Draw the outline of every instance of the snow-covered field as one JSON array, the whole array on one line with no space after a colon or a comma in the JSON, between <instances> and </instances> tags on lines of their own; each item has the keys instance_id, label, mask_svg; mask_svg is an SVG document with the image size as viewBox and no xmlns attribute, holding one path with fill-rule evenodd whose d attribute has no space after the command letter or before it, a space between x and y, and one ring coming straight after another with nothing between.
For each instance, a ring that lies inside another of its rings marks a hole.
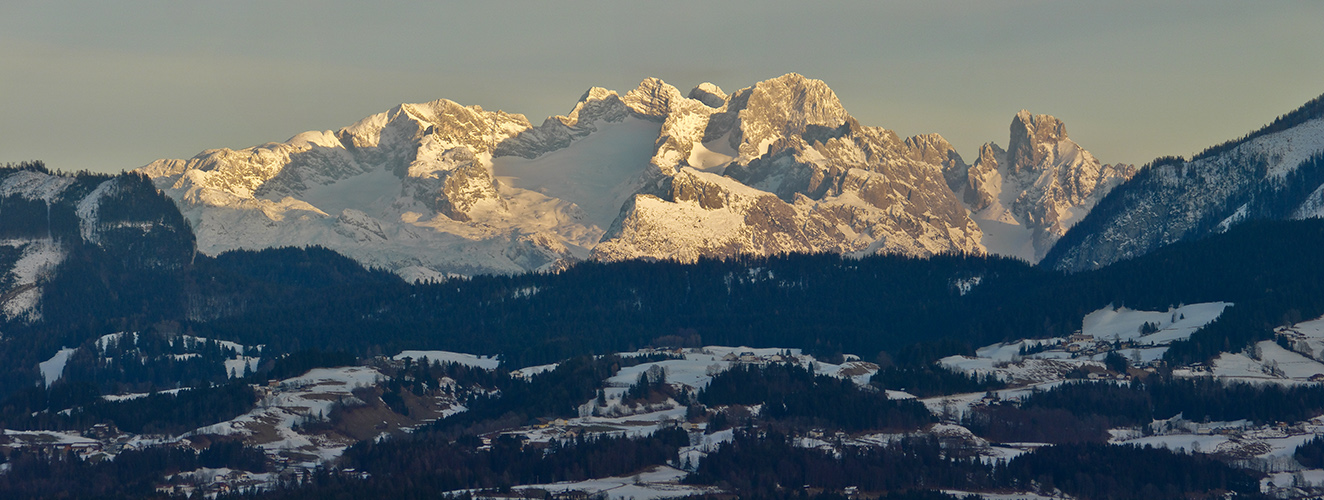
<instances>
[{"instance_id":1,"label":"snow-covered field","mask_svg":"<svg viewBox=\"0 0 1324 500\"><path fill-rule=\"evenodd\" d=\"M976 350L976 356L950 356L939 361L944 367L970 374L990 375L1012 384L1031 384L1060 379L1067 373L1081 366L1099 366L1107 351L1096 349L1101 344L1107 344L1107 350L1113 349L1113 343L1131 346L1120 348L1119 353L1140 362L1159 360L1171 342L1187 338L1195 331L1216 319L1230 303L1213 302L1180 306L1163 312L1104 307L1083 317L1081 334L1089 340L1074 341L1069 338L1029 339L991 345ZM1154 329L1154 333L1142 334L1142 326L1148 324ZM1038 348L1048 348L1042 352L1021 354ZM1080 349L1072 353L1068 348Z\"/></svg>"},{"instance_id":2,"label":"snow-covered field","mask_svg":"<svg viewBox=\"0 0 1324 500\"><path fill-rule=\"evenodd\" d=\"M1206 325L1219 317L1225 308L1233 304L1225 302L1209 302L1182 306L1162 312L1154 311L1139 311L1123 307L1116 309L1104 308L1091 313L1083 318L1082 333L1101 340L1127 340L1158 344L1164 344L1187 338L1196 330ZM1157 326L1158 332L1147 335L1141 335L1141 328L1146 322Z\"/></svg>"},{"instance_id":3,"label":"snow-covered field","mask_svg":"<svg viewBox=\"0 0 1324 500\"><path fill-rule=\"evenodd\" d=\"M48 431L23 431L4 429L3 433L7 438L21 442L59 443L57 444L98 443L95 439L84 437L74 432Z\"/></svg>"},{"instance_id":4,"label":"snow-covered field","mask_svg":"<svg viewBox=\"0 0 1324 500\"><path fill-rule=\"evenodd\" d=\"M654 367L663 368L668 383L682 385L696 391L705 388L715 375L742 363L767 363L776 360L796 363L805 367L813 366L818 374L850 379L859 385L866 385L878 368L876 364L857 361L846 361L839 365L822 362L796 349L708 346L701 349L689 349L684 354L684 359L667 360L642 364L624 368L606 381L608 399L618 399L630 385L638 380L639 375ZM738 359L743 355L747 356L748 362ZM628 356L634 353L621 353Z\"/></svg>"},{"instance_id":5,"label":"snow-covered field","mask_svg":"<svg viewBox=\"0 0 1324 500\"><path fill-rule=\"evenodd\" d=\"M715 376L735 366L747 363L794 362L806 367L813 366L817 373L851 380L864 386L878 368L875 364L849 360L839 365L821 362L795 349L708 346L703 348L684 350L683 359L671 359L641 364L624 368L604 381L605 405L591 399L579 405L579 417L555 421L550 426L525 428L515 432L535 441L546 441L583 433L643 436L669 425L683 425L687 407L671 399L651 405L624 405L623 400L626 392L645 372L661 370L667 383L680 390L699 391L706 387ZM551 365L526 368L529 373L549 370ZM638 356L652 351L618 353L622 356Z\"/></svg>"},{"instance_id":6,"label":"snow-covered field","mask_svg":"<svg viewBox=\"0 0 1324 500\"><path fill-rule=\"evenodd\" d=\"M42 374L46 386L48 387L61 378L66 364L69 358L76 350L72 348L62 348L51 358L46 361L39 363L39 369Z\"/></svg>"},{"instance_id":7,"label":"snow-covered field","mask_svg":"<svg viewBox=\"0 0 1324 500\"><path fill-rule=\"evenodd\" d=\"M1304 383L1313 375L1324 374L1324 364L1283 348L1273 341L1262 341L1253 347L1259 351L1258 360L1245 353L1224 353L1213 359L1211 372L1200 372L1182 371L1181 373L1189 376L1210 375L1224 379L1252 382Z\"/></svg>"},{"instance_id":8,"label":"snow-covered field","mask_svg":"<svg viewBox=\"0 0 1324 500\"><path fill-rule=\"evenodd\" d=\"M405 350L391 358L398 361L409 357L416 362L422 362L425 358L430 363L454 363L489 370L496 369L500 363L499 359L495 357L487 357L469 354L446 351L433 351Z\"/></svg>"},{"instance_id":9,"label":"snow-covered field","mask_svg":"<svg viewBox=\"0 0 1324 500\"><path fill-rule=\"evenodd\" d=\"M351 392L357 388L375 385L385 379L384 375L370 367L316 368L301 376L280 381L276 392L262 400L254 410L228 421L200 428L190 434L210 434L243 436L269 452L292 452L299 456L316 457L305 463L311 467L339 456L353 441L340 440L320 435L313 436L301 434L294 429L295 425L325 418L335 404L358 399Z\"/></svg>"}]
</instances>

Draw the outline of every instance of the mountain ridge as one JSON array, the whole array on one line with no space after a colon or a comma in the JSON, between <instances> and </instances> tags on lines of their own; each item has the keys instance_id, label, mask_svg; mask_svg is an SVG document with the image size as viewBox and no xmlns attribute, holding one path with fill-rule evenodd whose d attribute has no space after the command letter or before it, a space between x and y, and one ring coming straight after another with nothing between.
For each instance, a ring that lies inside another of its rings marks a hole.
<instances>
[{"instance_id":1,"label":"mountain ridge","mask_svg":"<svg viewBox=\"0 0 1324 500\"><path fill-rule=\"evenodd\" d=\"M988 251L982 223L952 186L966 193L969 166L938 133L902 138L888 129L860 125L825 83L792 72L728 94L709 82L697 85L687 94L659 79L650 77L624 94L595 86L584 93L567 114L550 117L535 127L522 115L466 106L444 99L418 104L402 104L338 130L303 132L286 141L237 150L207 150L189 160L159 160L139 169L177 202L198 233L199 249L205 253L290 245L321 245L414 280L460 275L556 270L583 259L692 259L698 256L826 251L849 254L898 253L917 256ZM756 203L697 204L685 189L731 194L735 183L771 195ZM711 234L706 243L684 249L663 240L694 232ZM1051 196L1054 213L1079 207L1083 197ZM692 214L684 228L666 218L679 212ZM1052 228L1062 217L1042 216L1032 223ZM1077 164L1039 166L1048 169L1082 169ZM1026 226L1024 216L1001 221ZM994 187L977 185L986 196Z\"/></svg>"},{"instance_id":2,"label":"mountain ridge","mask_svg":"<svg viewBox=\"0 0 1324 500\"><path fill-rule=\"evenodd\" d=\"M1161 157L1142 169L1133 181L1113 191L1045 257L1045 264L1062 270L1079 271L1138 256L1179 241L1205 237L1250 219L1302 219L1324 215L1318 210L1324 197L1324 95L1238 139L1210 147L1188 160L1180 157Z\"/></svg>"}]
</instances>

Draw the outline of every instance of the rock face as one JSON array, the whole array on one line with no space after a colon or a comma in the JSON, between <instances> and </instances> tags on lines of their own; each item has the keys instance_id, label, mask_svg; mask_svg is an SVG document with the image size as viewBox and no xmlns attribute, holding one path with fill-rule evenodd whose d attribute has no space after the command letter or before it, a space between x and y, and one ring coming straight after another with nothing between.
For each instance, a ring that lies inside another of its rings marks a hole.
<instances>
[{"instance_id":1,"label":"rock face","mask_svg":"<svg viewBox=\"0 0 1324 500\"><path fill-rule=\"evenodd\" d=\"M1117 261L1143 255L1168 244L1220 232L1240 222L1253 219L1289 219L1321 216L1324 197L1324 99L1319 98L1241 140L1213 147L1189 161L1178 158L1159 159L1099 203L1090 214L1063 237L1042 263L1055 268L1074 271L1098 268Z\"/></svg>"},{"instance_id":2,"label":"rock face","mask_svg":"<svg viewBox=\"0 0 1324 500\"><path fill-rule=\"evenodd\" d=\"M1068 137L1064 123L1050 115L1033 115L1023 110L1012 119L1007 150L993 143L983 145L974 164L962 173L960 164L952 163L945 168L945 179L953 189L961 193L962 199L986 235L984 243L991 252L1020 257L1031 262L1038 262L1064 234L1112 189L1134 176L1137 169L1130 165L1104 165Z\"/></svg>"},{"instance_id":3,"label":"rock face","mask_svg":"<svg viewBox=\"0 0 1324 500\"><path fill-rule=\"evenodd\" d=\"M989 243L980 221L993 220L1035 230L1034 260L1105 191L1130 173L1100 164L1067 138L1063 124L1049 116L1016 115L1008 151L986 144L974 166L967 165L952 145L935 133L903 138L888 129L864 126L848 114L826 83L790 73L729 94L707 82L685 93L654 77L624 94L596 87L584 93L567 115L551 117L535 128L524 117L441 100L422 104L404 104L336 131L306 132L287 141L238 150L208 150L188 160L159 160L140 169L179 204L197 232L199 249L207 253L288 245L323 245L370 265L391 269L410 279L429 279L451 274L502 273L556 269L585 258L609 260L643 258L692 260L700 256L822 251L858 254L889 252L920 256L944 252L983 253Z\"/></svg>"}]
</instances>

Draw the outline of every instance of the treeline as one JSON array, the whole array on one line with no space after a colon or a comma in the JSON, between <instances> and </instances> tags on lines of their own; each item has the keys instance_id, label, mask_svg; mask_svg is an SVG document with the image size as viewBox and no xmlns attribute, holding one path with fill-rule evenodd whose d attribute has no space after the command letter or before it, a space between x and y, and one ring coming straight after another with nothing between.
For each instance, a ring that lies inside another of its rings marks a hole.
<instances>
[{"instance_id":1,"label":"treeline","mask_svg":"<svg viewBox=\"0 0 1324 500\"><path fill-rule=\"evenodd\" d=\"M1324 468L1324 436L1317 436L1298 446L1294 452L1293 456L1301 465L1308 469L1313 469Z\"/></svg>"},{"instance_id":2,"label":"treeline","mask_svg":"<svg viewBox=\"0 0 1324 500\"><path fill-rule=\"evenodd\" d=\"M871 377L870 383L876 387L905 392L921 398L933 396L998 390L1004 388L1006 384L993 375L968 374L952 370L931 361L920 366L892 366L881 369Z\"/></svg>"},{"instance_id":3,"label":"treeline","mask_svg":"<svg viewBox=\"0 0 1324 500\"><path fill-rule=\"evenodd\" d=\"M263 372L259 375L255 374L253 378L259 381L272 380L281 380L299 376L315 368L326 368L358 365L358 358L350 353L343 351L313 349L292 353L273 359L270 369Z\"/></svg>"},{"instance_id":4,"label":"treeline","mask_svg":"<svg viewBox=\"0 0 1324 500\"><path fill-rule=\"evenodd\" d=\"M467 489L489 489L508 492L512 486L582 480L631 474L646 468L675 461L680 447L688 445L688 435L682 429L660 430L645 438L606 437L553 441L546 446L535 446L508 434L495 438L489 448L482 448L479 439L471 435L452 441L436 439L413 439L376 443L371 439L347 449L342 461L345 466L371 474L367 479L352 478L325 471L313 476L310 484L287 484L273 491L228 496L224 498L304 499L343 499L376 498L410 499L437 498L438 493Z\"/></svg>"},{"instance_id":5,"label":"treeline","mask_svg":"<svg viewBox=\"0 0 1324 500\"><path fill-rule=\"evenodd\" d=\"M1189 421L1222 421L1247 420L1260 423L1304 421L1324 413L1324 387L1313 385L1282 386L1277 384L1226 383L1212 378L1175 378L1161 374L1130 383L1096 382L1069 382L1045 391L1033 393L1018 403L1004 403L975 408L962 417L961 423L979 436L998 442L1045 442L1049 443L1104 442L1109 438L1108 428L1140 426L1147 433L1153 420L1166 420L1178 415Z\"/></svg>"},{"instance_id":6,"label":"treeline","mask_svg":"<svg viewBox=\"0 0 1324 500\"><path fill-rule=\"evenodd\" d=\"M797 447L784 437L772 434L763 439L742 435L706 457L687 482L724 487L742 497L785 497L787 490L804 486L840 491L851 485L868 492L898 492L939 488L943 489L1036 491L1046 495L1058 491L1083 499L1139 499L1154 500L1216 497L1233 491L1240 498L1260 498L1258 476L1201 455L1180 455L1167 450L1086 443L1044 447L1009 460L990 464L945 448L934 438L909 438L884 448L847 448L837 456L823 450Z\"/></svg>"},{"instance_id":7,"label":"treeline","mask_svg":"<svg viewBox=\"0 0 1324 500\"><path fill-rule=\"evenodd\" d=\"M1278 117L1270 123L1238 139L1232 140L1207 148L1194 156L1193 160L1214 156L1230 150L1246 142L1262 136L1286 130L1311 120L1324 116L1324 94L1309 101L1293 111Z\"/></svg>"},{"instance_id":8,"label":"treeline","mask_svg":"<svg viewBox=\"0 0 1324 500\"><path fill-rule=\"evenodd\" d=\"M152 333L124 334L99 343L97 339L88 340L70 355L64 367L63 378L94 384L102 394L144 393L159 390L227 383L230 376L225 367L225 361L244 354L257 355L253 353L238 352L216 341L187 338L181 335Z\"/></svg>"},{"instance_id":9,"label":"treeline","mask_svg":"<svg viewBox=\"0 0 1324 500\"><path fill-rule=\"evenodd\" d=\"M771 433L763 437L740 433L736 438L703 458L696 471L686 478L686 483L713 485L735 493L740 496L773 496L785 486L791 488L806 486L840 491L852 485L863 491L877 492L940 488L990 489L996 486L992 468L971 455L963 456L946 450L935 437L905 438L886 447L845 448L838 457L824 450L796 446L786 435Z\"/></svg>"},{"instance_id":10,"label":"treeline","mask_svg":"<svg viewBox=\"0 0 1324 500\"><path fill-rule=\"evenodd\" d=\"M87 461L69 452L57 452L53 455L17 450L10 454L6 472L0 475L0 491L6 499L88 498L115 499L170 498L156 492L155 487L163 482L167 476L204 467L225 467L259 473L268 471L265 456L260 449L247 447L236 441L217 439L199 453L190 447L160 446L139 450L127 449L117 454L114 460Z\"/></svg>"},{"instance_id":11,"label":"treeline","mask_svg":"<svg viewBox=\"0 0 1324 500\"><path fill-rule=\"evenodd\" d=\"M1196 454L1187 455L1150 447L1119 446L1093 443L1050 446L1014 458L1007 463L999 483L1013 489L1027 489L1034 485L1042 493L1057 490L1082 499L1137 500L1152 500L1200 498L1214 498L1232 494L1239 498L1267 498L1260 493L1259 476L1254 472L1232 467L1206 455Z\"/></svg>"},{"instance_id":12,"label":"treeline","mask_svg":"<svg viewBox=\"0 0 1324 500\"><path fill-rule=\"evenodd\" d=\"M11 396L0 407L0 428L38 430L82 430L101 423L112 423L121 430L136 433L177 435L208 425L228 420L253 410L258 398L250 386L240 382L208 387L201 387L170 393L154 393L136 398L117 401L102 400L95 386L81 382L58 382L50 387L32 387Z\"/></svg>"},{"instance_id":13,"label":"treeline","mask_svg":"<svg viewBox=\"0 0 1324 500\"><path fill-rule=\"evenodd\" d=\"M36 364L62 346L74 345L113 331L140 329L147 335L164 325L198 335L266 345L270 354L336 347L363 356L429 348L502 355L513 366L550 362L584 353L622 351L691 330L709 344L803 347L825 357L846 351L872 358L884 350L901 366L910 360L973 352L972 347L1026 336L1065 335L1078 328L1081 316L1109 304L1158 310L1176 304L1227 299L1239 303L1211 327L1170 349L1170 361L1199 360L1264 337L1267 329L1292 317L1309 318L1324 312L1324 269L1308 250L1324 243L1319 221L1245 225L1206 241L1175 245L1150 256L1089 273L1066 276L996 258L943 256L925 260L885 255L856 260L830 256L789 256L700 262L690 266L672 263L586 263L555 275L492 276L410 287L388 273L365 270L354 262L323 249L228 253L217 259L200 257L185 276L110 272L112 287L90 277L108 275L95 253L61 269L62 280L89 283L74 294L59 281L48 286L46 307L66 311L37 326L14 325L14 339L0 346L0 360L9 359L8 391L33 383ZM962 297L951 285L953 278L984 275L984 282ZM119 287L128 288L114 302L97 304ZM777 278L753 279L748 269L763 269ZM540 293L518 298L515 291L537 285ZM171 316L221 316L205 322Z\"/></svg>"},{"instance_id":14,"label":"treeline","mask_svg":"<svg viewBox=\"0 0 1324 500\"><path fill-rule=\"evenodd\" d=\"M695 330L705 344L799 347L826 359L845 351L873 359L881 351L897 354L916 343L949 341L938 357L1005 340L1067 335L1079 328L1082 316L1110 304L1161 310L1175 304L1226 300L1242 305L1224 318L1232 327L1275 325L1291 309L1308 318L1324 314L1324 269L1309 250L1324 243L1320 221L1260 224L1099 271L1066 276L1000 258L939 256L929 260L881 255L858 260L822 255L706 260L690 265L665 262L583 263L555 275L490 276L426 285L381 288L374 295L319 296L319 303L310 300L250 302L249 313L194 326L210 335L287 350L294 345L342 345L357 351L437 348L502 356L514 366L548 363L585 353L607 353L638 348L683 331ZM963 296L951 284L974 274L986 280ZM285 303L292 307L256 309L256 304ZM532 286L540 291L528 297L516 293ZM1230 339L1229 348L1239 349L1239 339Z\"/></svg>"},{"instance_id":15,"label":"treeline","mask_svg":"<svg viewBox=\"0 0 1324 500\"><path fill-rule=\"evenodd\" d=\"M539 418L569 418L578 416L578 405L595 398L604 381L623 368L642 361L628 357L606 356L601 358L582 356L564 361L551 370L523 379L508 377L493 377L490 392L470 392L462 402L469 410L435 422L428 430L453 436L462 433L480 433L532 424Z\"/></svg>"},{"instance_id":16,"label":"treeline","mask_svg":"<svg viewBox=\"0 0 1324 500\"><path fill-rule=\"evenodd\" d=\"M913 400L889 400L882 391L860 389L851 380L816 374L797 364L776 363L765 365L747 365L734 367L719 374L697 396L698 401L709 407L731 405L763 405L758 418L798 428L824 427L852 432L867 430L900 430L915 429L933 421L933 417L923 404Z\"/></svg>"},{"instance_id":17,"label":"treeline","mask_svg":"<svg viewBox=\"0 0 1324 500\"><path fill-rule=\"evenodd\" d=\"M1295 213L1324 182L1324 154L1317 153L1296 166L1295 169L1278 179L1270 179L1252 195L1246 206L1245 219L1285 219L1293 217Z\"/></svg>"},{"instance_id":18,"label":"treeline","mask_svg":"<svg viewBox=\"0 0 1324 500\"><path fill-rule=\"evenodd\" d=\"M1324 387L1314 384L1285 386L1277 384L1226 383L1213 377L1179 378L1156 375L1145 380L1125 384L1080 382L1063 384L1051 390L1032 394L1021 405L1028 408L1060 408L1078 415L1097 415L1108 418L1111 426L1128 426L1146 424L1156 419L1167 419L1179 414L1189 421L1217 421L1248 420L1261 423L1305 421L1324 413Z\"/></svg>"}]
</instances>

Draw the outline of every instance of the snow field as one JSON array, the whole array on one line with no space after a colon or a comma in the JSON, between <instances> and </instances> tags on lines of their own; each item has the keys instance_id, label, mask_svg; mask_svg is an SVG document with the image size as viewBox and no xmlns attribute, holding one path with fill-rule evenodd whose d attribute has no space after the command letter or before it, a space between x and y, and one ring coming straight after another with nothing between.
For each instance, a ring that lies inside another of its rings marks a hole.
<instances>
[{"instance_id":1,"label":"snow field","mask_svg":"<svg viewBox=\"0 0 1324 500\"><path fill-rule=\"evenodd\" d=\"M1164 312L1132 310L1124 307L1119 308L1105 307L1086 315L1082 321L1082 333L1093 338L1087 344L1098 342L1130 341L1156 344L1152 346L1126 348L1116 352L1129 358L1136 357L1143 363L1160 359L1172 341L1188 338L1192 333L1216 319L1230 303L1224 301L1186 305ZM992 375L1010 383L1023 384L1059 379L1066 373L1079 366L1091 365L1100 366L1105 354L1079 355L1063 350L1069 339L1063 338L1029 339L991 345L976 350L976 357L950 356L938 361L945 367L969 374ZM1051 350L1023 356L1020 350L1048 346ZM1147 323L1157 327L1157 332L1141 336L1141 326Z\"/></svg>"},{"instance_id":2,"label":"snow field","mask_svg":"<svg viewBox=\"0 0 1324 500\"><path fill-rule=\"evenodd\" d=\"M492 173L511 186L536 192L573 203L583 209L588 222L604 229L610 226L620 212L620 207L638 188L638 179L648 166L661 127L658 123L638 118L629 118L615 124L599 120L594 125L597 130L573 143L570 147L550 152L533 159L510 156L499 157L492 160Z\"/></svg>"},{"instance_id":3,"label":"snow field","mask_svg":"<svg viewBox=\"0 0 1324 500\"><path fill-rule=\"evenodd\" d=\"M1114 339L1127 340L1164 344L1187 338L1196 330L1215 320L1231 302L1211 302L1197 304L1185 305L1163 312L1134 310L1123 307L1115 309L1105 308L1092 312L1083 319L1082 333L1093 336L1095 339L1109 341ZM1159 332L1142 336L1140 332L1141 326L1146 323L1157 323Z\"/></svg>"},{"instance_id":4,"label":"snow field","mask_svg":"<svg viewBox=\"0 0 1324 500\"><path fill-rule=\"evenodd\" d=\"M62 348L51 358L46 361L39 363L39 369L42 374L46 387L50 387L50 385L61 378L66 364L69 358L77 349L71 348Z\"/></svg>"},{"instance_id":5,"label":"snow field","mask_svg":"<svg viewBox=\"0 0 1324 500\"><path fill-rule=\"evenodd\" d=\"M41 319L40 301L42 290L39 284L65 259L65 253L59 244L49 239L37 240L7 240L0 244L23 248L23 253L8 273L12 283L10 291L22 290L0 305L0 310L8 320L21 319L27 322L33 322Z\"/></svg>"},{"instance_id":6,"label":"snow field","mask_svg":"<svg viewBox=\"0 0 1324 500\"><path fill-rule=\"evenodd\" d=\"M495 357L487 357L470 354L442 351L405 350L391 358L397 361L407 358L412 358L414 362L422 362L425 357L431 363L454 363L489 370L494 370L499 366L500 360Z\"/></svg>"}]
</instances>

